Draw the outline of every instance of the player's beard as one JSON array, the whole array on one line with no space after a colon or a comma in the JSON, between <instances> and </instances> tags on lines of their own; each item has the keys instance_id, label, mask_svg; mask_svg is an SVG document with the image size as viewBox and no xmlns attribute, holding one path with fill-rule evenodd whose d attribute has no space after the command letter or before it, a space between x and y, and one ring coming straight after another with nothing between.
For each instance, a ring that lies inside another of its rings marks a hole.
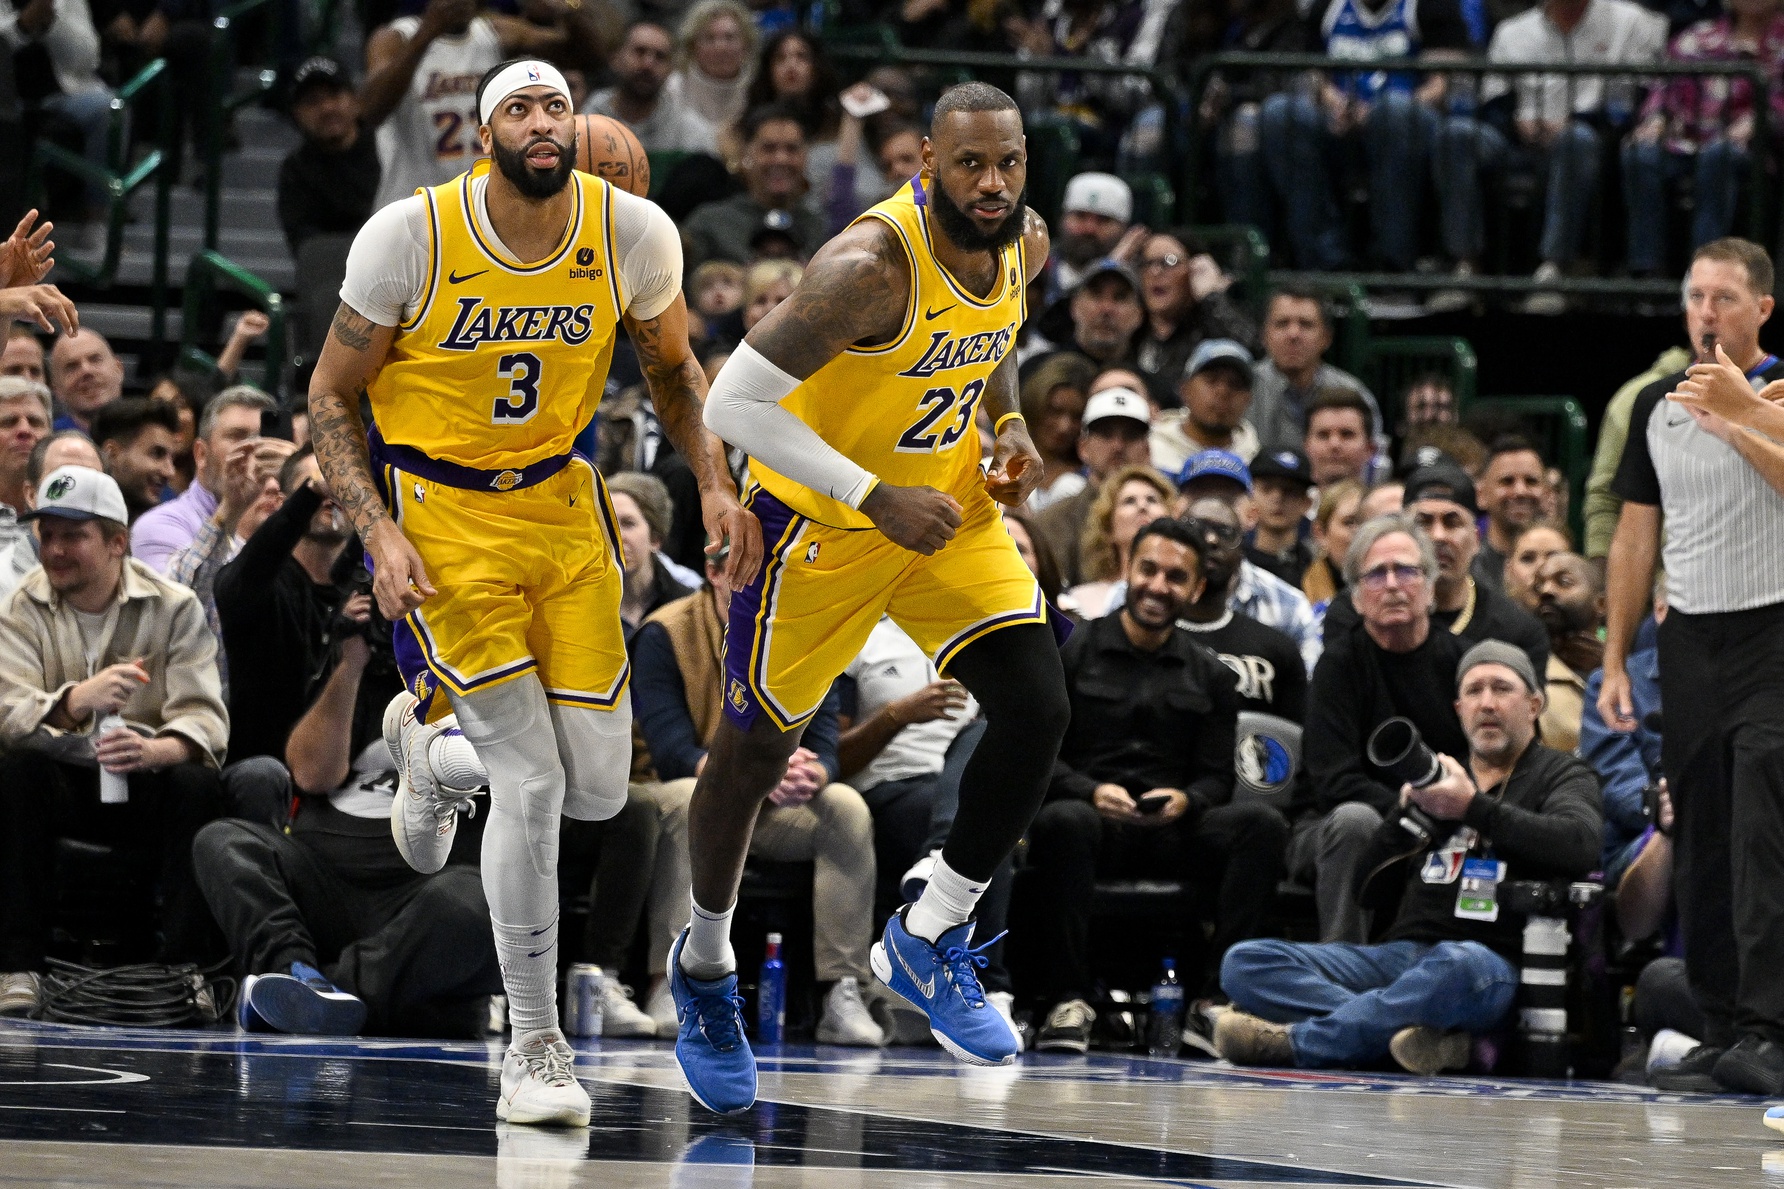
<instances>
[{"instance_id":1,"label":"player's beard","mask_svg":"<svg viewBox=\"0 0 1784 1189\"><path fill-rule=\"evenodd\" d=\"M547 137L535 137L518 150L509 149L498 141L493 142L493 154L496 165L503 175L526 198L537 200L549 199L559 193L568 182L576 160L576 145L574 136L567 147ZM525 157L529 150L542 142L551 144L559 150L558 165L549 171L542 171L528 164Z\"/></svg>"},{"instance_id":2,"label":"player's beard","mask_svg":"<svg viewBox=\"0 0 1784 1189\"><path fill-rule=\"evenodd\" d=\"M950 199L938 184L932 184L928 195L930 208L937 219L945 236L955 245L965 251L994 251L1017 241L1023 235L1026 191L1018 197L1007 216L990 232L981 231L969 214Z\"/></svg>"}]
</instances>

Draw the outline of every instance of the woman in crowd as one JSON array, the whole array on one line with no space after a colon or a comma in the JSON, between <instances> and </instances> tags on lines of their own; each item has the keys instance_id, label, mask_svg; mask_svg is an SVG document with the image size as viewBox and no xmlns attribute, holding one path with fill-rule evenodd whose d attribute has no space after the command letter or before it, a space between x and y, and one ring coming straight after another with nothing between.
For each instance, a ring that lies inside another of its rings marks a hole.
<instances>
[{"instance_id":1,"label":"woman in crowd","mask_svg":"<svg viewBox=\"0 0 1784 1189\"><path fill-rule=\"evenodd\" d=\"M1302 590L1312 604L1316 615L1322 617L1332 598L1345 589L1343 563L1356 529L1361 522L1361 505L1364 494L1363 486L1355 479L1345 479L1326 487L1321 493L1313 527L1313 536L1319 552L1303 575Z\"/></svg>"},{"instance_id":2,"label":"woman in crowd","mask_svg":"<svg viewBox=\"0 0 1784 1189\"><path fill-rule=\"evenodd\" d=\"M1097 618L1119 609L1126 596L1125 576L1129 549L1140 528L1167 513L1175 493L1167 480L1149 466L1126 466L1115 471L1104 482L1090 510L1082 539L1081 549L1085 573L1093 578L1073 588L1061 601L1062 609L1074 612L1083 619Z\"/></svg>"},{"instance_id":3,"label":"woman in crowd","mask_svg":"<svg viewBox=\"0 0 1784 1189\"><path fill-rule=\"evenodd\" d=\"M1029 514L1018 508L1003 508L1003 514L1006 525L1024 561L1035 576L1045 598L1050 602L1057 603L1061 594L1062 583L1056 561L1046 539L1036 532Z\"/></svg>"},{"instance_id":4,"label":"woman in crowd","mask_svg":"<svg viewBox=\"0 0 1784 1189\"><path fill-rule=\"evenodd\" d=\"M1142 279L1141 298L1147 315L1137 340L1136 361L1162 407L1179 407L1178 382L1196 345L1208 338L1229 338L1248 345L1255 343L1257 327L1225 294L1231 281L1207 253L1192 247L1188 232L1163 232L1152 235L1142 247L1137 263Z\"/></svg>"},{"instance_id":5,"label":"woman in crowd","mask_svg":"<svg viewBox=\"0 0 1784 1189\"><path fill-rule=\"evenodd\" d=\"M677 67L666 84L671 99L685 104L714 126L725 129L744 113L759 38L748 8L736 0L701 0L690 9L678 32Z\"/></svg>"},{"instance_id":6,"label":"woman in crowd","mask_svg":"<svg viewBox=\"0 0 1784 1189\"><path fill-rule=\"evenodd\" d=\"M1522 529L1513 540L1512 549L1506 560L1503 582L1505 593L1524 606L1539 569L1551 556L1574 550L1571 535L1563 526L1539 519Z\"/></svg>"},{"instance_id":7,"label":"woman in crowd","mask_svg":"<svg viewBox=\"0 0 1784 1189\"><path fill-rule=\"evenodd\" d=\"M1088 388L1096 374L1096 367L1088 358L1064 351L1043 360L1020 386L1020 409L1043 461L1043 479L1027 503L1028 511L1037 513L1051 504L1079 493L1086 485L1076 453Z\"/></svg>"}]
</instances>

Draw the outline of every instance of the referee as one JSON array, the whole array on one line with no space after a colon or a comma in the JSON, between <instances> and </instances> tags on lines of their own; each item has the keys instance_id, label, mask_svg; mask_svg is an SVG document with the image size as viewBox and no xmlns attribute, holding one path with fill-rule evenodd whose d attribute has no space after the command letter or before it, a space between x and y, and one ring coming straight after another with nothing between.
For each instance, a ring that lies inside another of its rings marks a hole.
<instances>
[{"instance_id":1,"label":"referee","mask_svg":"<svg viewBox=\"0 0 1784 1189\"><path fill-rule=\"evenodd\" d=\"M1676 886L1690 987L1708 1022L1702 1044L1676 1068L1655 1077L1662 1089L1784 1095L1784 814L1784 448L1711 414L1664 399L1686 378L1680 372L1646 386L1637 398L1613 489L1624 501L1608 559L1608 627L1599 710L1613 731L1635 730L1626 662L1654 575L1664 516L1668 614L1659 631L1660 680L1665 717L1662 760L1676 808ZM1685 318L1698 360L1715 363L1717 345L1755 388L1784 376L1784 364L1758 346L1758 332L1773 311L1773 264L1762 246L1727 237L1697 249L1683 290Z\"/></svg>"}]
</instances>

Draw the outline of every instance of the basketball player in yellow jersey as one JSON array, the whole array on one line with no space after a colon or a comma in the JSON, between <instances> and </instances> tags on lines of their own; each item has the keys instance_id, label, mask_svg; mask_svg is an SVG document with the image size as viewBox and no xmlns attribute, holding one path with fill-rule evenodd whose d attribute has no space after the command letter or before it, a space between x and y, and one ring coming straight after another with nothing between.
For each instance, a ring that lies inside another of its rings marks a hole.
<instances>
[{"instance_id":1,"label":"basketball player in yellow jersey","mask_svg":"<svg viewBox=\"0 0 1784 1189\"><path fill-rule=\"evenodd\" d=\"M1018 105L997 88L971 82L946 91L936 105L919 176L818 251L792 295L754 328L714 382L706 424L752 457L746 506L762 519L767 558L761 577L734 592L726 634L725 714L690 804L693 916L671 955L671 983L681 1022L676 1056L696 1097L723 1113L747 1109L755 1096L755 1063L738 1027L729 920L755 817L832 682L857 655L880 615L888 614L979 699L989 723L962 780L957 818L927 891L890 921L872 956L875 974L929 1015L933 1033L958 1058L980 1064L1004 1064L1017 1054L1016 1037L977 982L970 916L994 869L1012 850L1039 807L1070 712L1049 612L996 507L1022 503L1041 476L1041 461L1018 413L1015 337L1026 314L1024 291L1049 254L1046 225L1022 204L1027 154ZM989 476L981 474L975 416L982 407L997 430Z\"/></svg>"},{"instance_id":2,"label":"basketball player in yellow jersey","mask_svg":"<svg viewBox=\"0 0 1784 1189\"><path fill-rule=\"evenodd\" d=\"M352 519L373 562L375 599L395 626L397 654L408 688L385 713L385 735L400 774L391 827L399 851L416 870L436 871L446 862L465 788L489 783L492 805L482 845L482 875L515 1036L502 1065L497 1117L511 1122L586 1126L591 1108L558 1025L556 998L559 815L601 821L625 804L632 718L620 619L623 567L612 508L599 474L570 447L598 405L621 323L634 341L660 420L698 478L707 532L717 548L729 540L737 581L750 581L761 559L760 524L737 504L720 442L701 427L704 379L688 347L678 234L660 208L571 168L577 154L568 87L555 67L522 60L491 69L478 86L479 137L494 162L375 212L351 249L340 305L311 383L311 437L332 494ZM446 735L437 724L449 708L484 770L447 783ZM360 423L360 395L369 397L374 424Z\"/></svg>"}]
</instances>

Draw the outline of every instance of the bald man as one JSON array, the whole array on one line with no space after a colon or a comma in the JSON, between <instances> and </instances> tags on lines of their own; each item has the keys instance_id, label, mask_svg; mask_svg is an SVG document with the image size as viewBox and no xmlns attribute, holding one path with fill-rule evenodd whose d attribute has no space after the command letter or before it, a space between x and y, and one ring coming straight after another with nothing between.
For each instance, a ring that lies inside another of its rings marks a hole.
<instances>
[{"instance_id":1,"label":"bald man","mask_svg":"<svg viewBox=\"0 0 1784 1189\"><path fill-rule=\"evenodd\" d=\"M82 329L73 334L58 337L51 352L51 388L65 412L53 423L56 430L73 429L90 432L93 420L99 410L122 395L124 368L104 336L91 329Z\"/></svg>"}]
</instances>

